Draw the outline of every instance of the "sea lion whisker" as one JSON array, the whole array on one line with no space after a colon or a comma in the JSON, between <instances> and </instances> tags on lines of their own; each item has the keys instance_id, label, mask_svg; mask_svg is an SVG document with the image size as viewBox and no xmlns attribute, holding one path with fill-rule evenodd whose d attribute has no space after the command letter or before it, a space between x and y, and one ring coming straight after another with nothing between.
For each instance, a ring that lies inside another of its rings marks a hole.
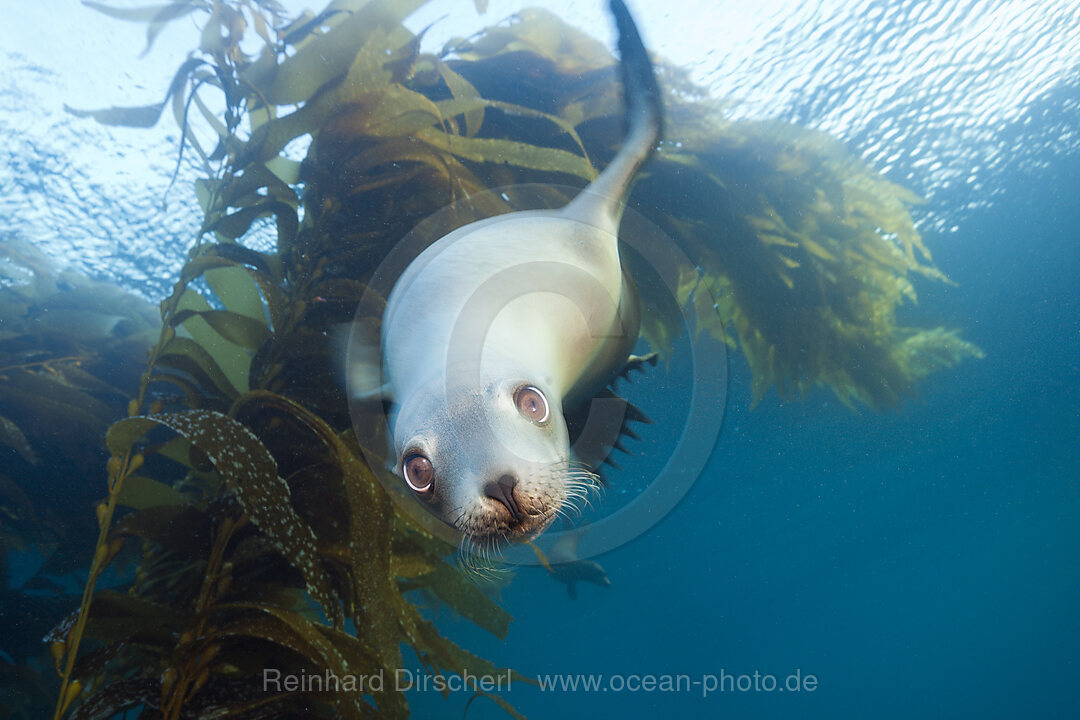
<instances>
[{"instance_id":1,"label":"sea lion whisker","mask_svg":"<svg viewBox=\"0 0 1080 720\"><path fill-rule=\"evenodd\" d=\"M581 515L577 506L574 502L565 502L560 506L559 510L562 516L567 520L578 519L582 516Z\"/></svg>"},{"instance_id":2,"label":"sea lion whisker","mask_svg":"<svg viewBox=\"0 0 1080 720\"><path fill-rule=\"evenodd\" d=\"M488 579L492 578L501 568L497 568L491 561L489 544L492 538L484 537L479 542L475 536L464 533L459 548L460 565L464 573L475 578Z\"/></svg>"}]
</instances>

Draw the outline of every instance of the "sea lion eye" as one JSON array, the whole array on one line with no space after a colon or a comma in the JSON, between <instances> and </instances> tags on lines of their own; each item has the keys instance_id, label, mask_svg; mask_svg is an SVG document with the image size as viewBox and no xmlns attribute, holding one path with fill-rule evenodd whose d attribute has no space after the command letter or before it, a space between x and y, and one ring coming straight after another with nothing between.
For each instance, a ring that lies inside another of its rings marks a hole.
<instances>
[{"instance_id":1,"label":"sea lion eye","mask_svg":"<svg viewBox=\"0 0 1080 720\"><path fill-rule=\"evenodd\" d=\"M418 453L413 453L405 457L403 464L403 475L406 482L411 489L418 493L427 493L432 490L434 479L434 471L431 461L423 455Z\"/></svg>"},{"instance_id":2,"label":"sea lion eye","mask_svg":"<svg viewBox=\"0 0 1080 720\"><path fill-rule=\"evenodd\" d=\"M550 413L547 401L543 393L537 388L533 386L523 386L515 392L514 401L519 413L526 419L537 424L543 424L548 420Z\"/></svg>"}]
</instances>

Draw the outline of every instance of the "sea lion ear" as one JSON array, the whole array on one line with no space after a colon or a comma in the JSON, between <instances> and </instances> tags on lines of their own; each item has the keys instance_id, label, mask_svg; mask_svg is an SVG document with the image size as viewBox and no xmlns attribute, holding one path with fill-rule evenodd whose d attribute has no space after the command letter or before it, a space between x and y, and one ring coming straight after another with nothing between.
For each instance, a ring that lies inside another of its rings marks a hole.
<instances>
[{"instance_id":1,"label":"sea lion ear","mask_svg":"<svg viewBox=\"0 0 1080 720\"><path fill-rule=\"evenodd\" d=\"M343 379L349 399L355 402L381 402L385 404L393 402L389 385L383 382L382 374L379 332L373 320L358 320L351 323L335 326L331 331L331 340L338 366L342 371Z\"/></svg>"}]
</instances>

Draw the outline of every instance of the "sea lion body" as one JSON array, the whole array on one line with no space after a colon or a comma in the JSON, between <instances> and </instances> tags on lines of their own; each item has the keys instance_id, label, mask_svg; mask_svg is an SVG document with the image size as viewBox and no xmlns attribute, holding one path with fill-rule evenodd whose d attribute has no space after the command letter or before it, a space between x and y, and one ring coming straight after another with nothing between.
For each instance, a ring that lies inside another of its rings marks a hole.
<instances>
[{"instance_id":1,"label":"sea lion body","mask_svg":"<svg viewBox=\"0 0 1080 720\"><path fill-rule=\"evenodd\" d=\"M508 363L532 378L541 379L559 398L572 403L603 387L628 356L638 336L638 306L633 284L623 274L615 231L581 222L563 210L517 212L472 223L442 238L420 255L397 282L384 315L384 360L388 379L394 388L417 387L427 379L445 374L445 368L467 358L469 348L453 348L453 344L482 342L480 361L484 374L499 373Z\"/></svg>"},{"instance_id":2,"label":"sea lion body","mask_svg":"<svg viewBox=\"0 0 1080 720\"><path fill-rule=\"evenodd\" d=\"M633 178L657 142L660 130L660 102L652 69L633 22L621 0L611 2L619 28L628 128L622 149L599 177L563 209L511 213L471 223L442 237L411 262L390 293L382 322L380 396L391 401L390 425L397 472L423 505L474 543L528 538L540 532L593 483L596 476L571 460L565 412L590 399L622 370L638 337L638 299L621 263L617 232L625 198ZM352 397L367 394L374 374L358 358L350 369Z\"/></svg>"}]
</instances>

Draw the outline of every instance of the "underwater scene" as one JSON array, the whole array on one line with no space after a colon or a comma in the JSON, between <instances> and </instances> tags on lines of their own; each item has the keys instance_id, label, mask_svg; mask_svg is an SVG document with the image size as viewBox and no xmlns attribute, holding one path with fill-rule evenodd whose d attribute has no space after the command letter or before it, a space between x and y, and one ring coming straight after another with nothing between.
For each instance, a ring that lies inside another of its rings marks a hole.
<instances>
[{"instance_id":1,"label":"underwater scene","mask_svg":"<svg viewBox=\"0 0 1080 720\"><path fill-rule=\"evenodd\" d=\"M52 0L4 3L0 35L0 646L0 718L727 718L1080 718L1080 61L1080 6L1067 0L856 0L646 3L639 0L270 0Z\"/></svg>"}]
</instances>

